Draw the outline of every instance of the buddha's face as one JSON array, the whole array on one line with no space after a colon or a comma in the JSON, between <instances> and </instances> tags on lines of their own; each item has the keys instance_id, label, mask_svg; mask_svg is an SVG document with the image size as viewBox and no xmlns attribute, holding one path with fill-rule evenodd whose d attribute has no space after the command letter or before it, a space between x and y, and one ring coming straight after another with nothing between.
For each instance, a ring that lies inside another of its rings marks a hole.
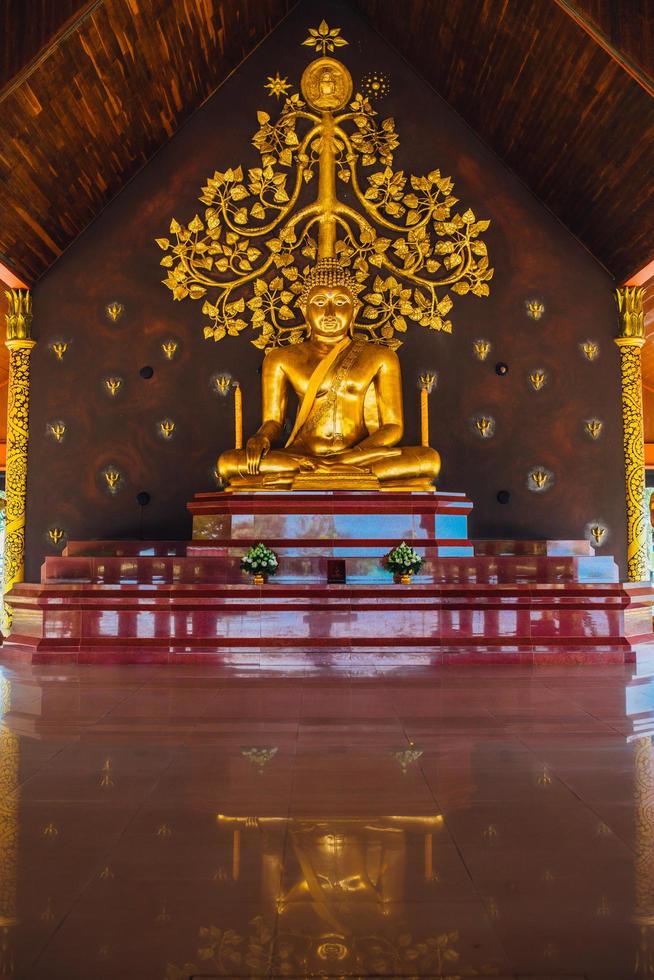
<instances>
[{"instance_id":1,"label":"buddha's face","mask_svg":"<svg viewBox=\"0 0 654 980\"><path fill-rule=\"evenodd\" d=\"M308 295L306 311L306 319L313 339L340 340L348 333L354 314L354 299L348 289L343 286L317 286L312 287Z\"/></svg>"}]
</instances>

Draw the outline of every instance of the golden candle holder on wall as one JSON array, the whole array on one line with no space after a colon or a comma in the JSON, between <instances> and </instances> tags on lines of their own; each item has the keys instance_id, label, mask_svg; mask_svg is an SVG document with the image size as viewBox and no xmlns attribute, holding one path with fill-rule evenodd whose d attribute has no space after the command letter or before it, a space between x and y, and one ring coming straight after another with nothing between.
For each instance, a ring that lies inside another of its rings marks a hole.
<instances>
[{"instance_id":1,"label":"golden candle holder on wall","mask_svg":"<svg viewBox=\"0 0 654 980\"><path fill-rule=\"evenodd\" d=\"M603 426L602 421L596 418L585 420L584 427L586 432L593 440L597 440L601 433Z\"/></svg>"},{"instance_id":2,"label":"golden candle holder on wall","mask_svg":"<svg viewBox=\"0 0 654 980\"><path fill-rule=\"evenodd\" d=\"M117 490L121 477L120 471L113 467L110 467L105 470L103 474L107 487L111 493Z\"/></svg>"},{"instance_id":3,"label":"golden candle holder on wall","mask_svg":"<svg viewBox=\"0 0 654 980\"><path fill-rule=\"evenodd\" d=\"M163 438L169 441L172 437L176 427L176 423L170 419L167 418L159 422L159 431Z\"/></svg>"},{"instance_id":4,"label":"golden candle holder on wall","mask_svg":"<svg viewBox=\"0 0 654 980\"><path fill-rule=\"evenodd\" d=\"M172 360L179 346L177 342L172 340L168 340L161 344L161 348L167 360Z\"/></svg>"},{"instance_id":5,"label":"golden candle holder on wall","mask_svg":"<svg viewBox=\"0 0 654 980\"><path fill-rule=\"evenodd\" d=\"M65 434L66 428L65 423L61 422L55 422L48 425L48 429L53 438L59 443L63 440Z\"/></svg>"},{"instance_id":6,"label":"golden candle holder on wall","mask_svg":"<svg viewBox=\"0 0 654 980\"><path fill-rule=\"evenodd\" d=\"M479 338L473 342L473 349L476 356L481 362L485 361L492 348L491 342L483 338Z\"/></svg>"},{"instance_id":7,"label":"golden candle holder on wall","mask_svg":"<svg viewBox=\"0 0 654 980\"><path fill-rule=\"evenodd\" d=\"M547 381L547 373L542 369L536 369L529 374L529 381L532 387L536 391L542 390Z\"/></svg>"},{"instance_id":8,"label":"golden candle holder on wall","mask_svg":"<svg viewBox=\"0 0 654 980\"><path fill-rule=\"evenodd\" d=\"M50 343L50 349L55 355L57 359L61 361L68 349L68 343L62 341L58 342Z\"/></svg>"},{"instance_id":9,"label":"golden candle holder on wall","mask_svg":"<svg viewBox=\"0 0 654 980\"><path fill-rule=\"evenodd\" d=\"M60 543L63 538L65 534L64 530L56 526L49 529L47 533L48 537L52 544L56 546Z\"/></svg>"},{"instance_id":10,"label":"golden candle holder on wall","mask_svg":"<svg viewBox=\"0 0 654 980\"><path fill-rule=\"evenodd\" d=\"M105 385L111 396L115 397L122 385L122 379L113 375L112 377L105 379Z\"/></svg>"},{"instance_id":11,"label":"golden candle holder on wall","mask_svg":"<svg viewBox=\"0 0 654 980\"><path fill-rule=\"evenodd\" d=\"M586 340L580 345L582 353L587 360L594 361L599 355L599 344L591 340Z\"/></svg>"},{"instance_id":12,"label":"golden candle holder on wall","mask_svg":"<svg viewBox=\"0 0 654 980\"><path fill-rule=\"evenodd\" d=\"M495 427L495 421L491 416L481 415L474 418L473 422L476 430L481 437L485 439L491 438L493 436Z\"/></svg>"},{"instance_id":13,"label":"golden candle holder on wall","mask_svg":"<svg viewBox=\"0 0 654 980\"><path fill-rule=\"evenodd\" d=\"M542 492L549 488L553 481L553 474L542 466L536 466L528 473L528 485L529 489L535 492Z\"/></svg>"},{"instance_id":14,"label":"golden candle holder on wall","mask_svg":"<svg viewBox=\"0 0 654 980\"><path fill-rule=\"evenodd\" d=\"M536 321L540 320L545 311L545 306L541 301L534 299L529 299L525 303L527 314L530 318Z\"/></svg>"},{"instance_id":15,"label":"golden candle holder on wall","mask_svg":"<svg viewBox=\"0 0 654 980\"><path fill-rule=\"evenodd\" d=\"M124 312L124 308L123 304L117 301L113 301L105 307L106 316L114 323L121 318Z\"/></svg>"}]
</instances>

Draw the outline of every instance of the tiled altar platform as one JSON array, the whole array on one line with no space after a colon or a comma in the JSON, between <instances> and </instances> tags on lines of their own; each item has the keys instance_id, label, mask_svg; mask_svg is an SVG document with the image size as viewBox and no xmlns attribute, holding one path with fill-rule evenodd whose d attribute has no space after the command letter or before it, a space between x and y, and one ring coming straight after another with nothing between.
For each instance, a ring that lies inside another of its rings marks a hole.
<instances>
[{"instance_id":1,"label":"tiled altar platform","mask_svg":"<svg viewBox=\"0 0 654 980\"><path fill-rule=\"evenodd\" d=\"M654 594L648 584L621 584L613 558L594 555L587 541L469 541L466 521L472 505L462 494L368 494L364 493L227 495L199 494L189 506L194 521L191 542L69 542L62 556L46 558L40 583L17 585L9 597L14 610L14 629L2 648L2 658L40 663L226 663L247 665L380 664L627 662L654 642L651 613ZM261 539L280 555L280 572L263 587L254 587L239 569L244 549ZM426 561L410 586L395 585L379 559L401 540L409 541ZM328 560L345 562L345 584L327 583Z\"/></svg>"}]
</instances>

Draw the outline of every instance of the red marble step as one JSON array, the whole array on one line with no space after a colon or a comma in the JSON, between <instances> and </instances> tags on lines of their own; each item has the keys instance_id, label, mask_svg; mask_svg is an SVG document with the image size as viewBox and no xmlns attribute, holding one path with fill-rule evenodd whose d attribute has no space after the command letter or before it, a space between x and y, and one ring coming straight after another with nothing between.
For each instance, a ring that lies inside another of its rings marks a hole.
<instances>
[{"instance_id":1,"label":"red marble step","mask_svg":"<svg viewBox=\"0 0 654 980\"><path fill-rule=\"evenodd\" d=\"M193 549L190 557L138 556L123 557L57 556L47 557L42 568L42 583L72 582L106 584L185 584L242 583L245 577L239 566L244 549L232 544ZM460 558L433 557L433 548L416 548L426 559L420 573L413 581L422 584L458 583L467 584L590 582L618 582L618 569L610 557L571 557L515 556ZM308 548L282 547L276 549L280 562L279 571L270 584L324 584L327 579L327 560L323 546ZM382 548L371 556L364 548L348 548L344 558L348 582L390 582L390 575L381 565Z\"/></svg>"},{"instance_id":2,"label":"red marble step","mask_svg":"<svg viewBox=\"0 0 654 980\"><path fill-rule=\"evenodd\" d=\"M531 653L582 648L601 657L620 650L624 660L640 645L653 642L651 611L654 595L649 586L610 584L599 586L424 586L362 587L338 586L293 588L280 586L158 587L70 585L46 586L24 584L16 586L9 597L14 611L14 629L6 644L5 655L45 663L49 657L78 659L82 651L96 651L96 660L102 663L103 649L121 657L121 662L141 662L153 656L167 663L174 652L212 656L240 648L275 649L294 648L308 653L328 647L351 651L394 650L399 646L426 651L455 651L474 656L476 648L495 649L498 658L505 651L510 662L517 648Z\"/></svg>"}]
</instances>

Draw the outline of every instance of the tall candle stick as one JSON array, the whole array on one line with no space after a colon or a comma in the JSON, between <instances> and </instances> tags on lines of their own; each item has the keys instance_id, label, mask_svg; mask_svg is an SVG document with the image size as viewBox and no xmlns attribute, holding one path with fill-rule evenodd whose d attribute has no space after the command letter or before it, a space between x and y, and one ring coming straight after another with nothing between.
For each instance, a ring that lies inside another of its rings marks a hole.
<instances>
[{"instance_id":1,"label":"tall candle stick","mask_svg":"<svg viewBox=\"0 0 654 980\"><path fill-rule=\"evenodd\" d=\"M421 440L422 446L429 447L429 396L436 382L437 378L436 374L431 371L427 371L420 375L419 381L421 390L421 399L420 403L421 413Z\"/></svg>"},{"instance_id":2,"label":"tall candle stick","mask_svg":"<svg viewBox=\"0 0 654 980\"><path fill-rule=\"evenodd\" d=\"M243 445L243 428L242 405L242 392L239 383L235 381L234 386L234 413L235 435L235 449L242 449Z\"/></svg>"}]
</instances>

